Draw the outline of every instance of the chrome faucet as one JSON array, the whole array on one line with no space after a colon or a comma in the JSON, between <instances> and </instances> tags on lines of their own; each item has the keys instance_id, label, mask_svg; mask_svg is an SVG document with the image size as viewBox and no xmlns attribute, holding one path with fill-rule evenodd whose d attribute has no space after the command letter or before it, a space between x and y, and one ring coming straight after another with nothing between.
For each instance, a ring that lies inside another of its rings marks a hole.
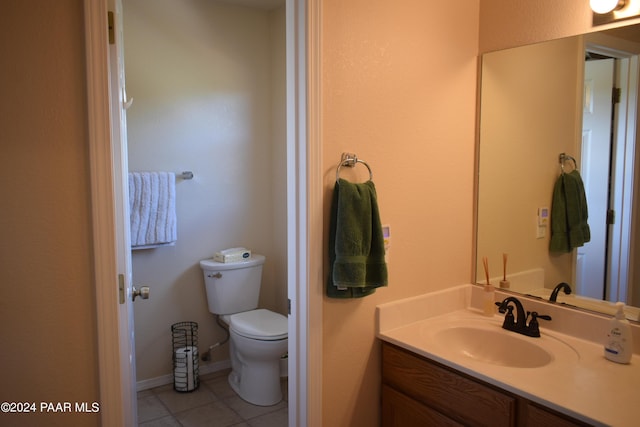
<instances>
[{"instance_id":1,"label":"chrome faucet","mask_svg":"<svg viewBox=\"0 0 640 427\"><path fill-rule=\"evenodd\" d=\"M567 295L571 294L572 291L570 286L566 283L565 282L561 282L554 288L550 296L549 301L552 302L556 302L559 291L562 290Z\"/></svg>"},{"instance_id":2,"label":"chrome faucet","mask_svg":"<svg viewBox=\"0 0 640 427\"><path fill-rule=\"evenodd\" d=\"M501 302L495 302L499 307L499 313L506 313L502 327L504 329L532 337L540 337L539 325L537 319L551 320L551 316L545 315L540 315L536 312L525 312L523 305L516 297L507 297ZM514 320L513 309L515 305L517 318ZM531 316L531 321L527 324L528 317Z\"/></svg>"}]
</instances>

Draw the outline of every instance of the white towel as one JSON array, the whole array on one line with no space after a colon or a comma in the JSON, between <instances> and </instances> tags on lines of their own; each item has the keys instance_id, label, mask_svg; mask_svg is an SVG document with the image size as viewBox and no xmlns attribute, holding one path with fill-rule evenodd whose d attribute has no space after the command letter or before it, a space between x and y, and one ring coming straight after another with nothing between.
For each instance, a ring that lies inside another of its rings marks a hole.
<instances>
[{"instance_id":1,"label":"white towel","mask_svg":"<svg viewBox=\"0 0 640 427\"><path fill-rule=\"evenodd\" d=\"M131 233L131 247L168 244L177 241L177 234L175 204L175 174L171 172L130 172L129 177L129 198Z\"/></svg>"}]
</instances>

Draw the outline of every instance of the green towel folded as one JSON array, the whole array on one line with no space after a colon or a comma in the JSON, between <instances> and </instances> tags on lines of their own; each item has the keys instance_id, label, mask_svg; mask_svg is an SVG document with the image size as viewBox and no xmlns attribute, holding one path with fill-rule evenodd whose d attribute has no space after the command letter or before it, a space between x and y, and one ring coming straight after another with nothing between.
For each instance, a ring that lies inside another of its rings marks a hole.
<instances>
[{"instance_id":1,"label":"green towel folded","mask_svg":"<svg viewBox=\"0 0 640 427\"><path fill-rule=\"evenodd\" d=\"M335 298L357 298L372 294L377 288L388 284L383 235L380 220L375 187L372 181L359 184L352 183L340 178L334 188L330 222L329 245L329 276L326 288L327 296Z\"/></svg>"},{"instance_id":2,"label":"green towel folded","mask_svg":"<svg viewBox=\"0 0 640 427\"><path fill-rule=\"evenodd\" d=\"M573 248L582 246L590 240L590 229L587 222L588 218L588 211L583 182L578 171L574 170L569 173L563 173L558 179L554 187L551 214L551 229L550 252L571 252Z\"/></svg>"}]
</instances>

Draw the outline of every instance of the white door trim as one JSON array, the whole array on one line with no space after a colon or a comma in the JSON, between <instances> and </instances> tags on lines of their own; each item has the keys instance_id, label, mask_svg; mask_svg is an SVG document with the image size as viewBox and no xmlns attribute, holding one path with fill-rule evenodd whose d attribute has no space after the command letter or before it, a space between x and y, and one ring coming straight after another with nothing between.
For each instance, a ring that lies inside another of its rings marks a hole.
<instances>
[{"instance_id":1,"label":"white door trim","mask_svg":"<svg viewBox=\"0 0 640 427\"><path fill-rule=\"evenodd\" d=\"M322 30L322 0L306 0L306 15L299 19L306 19L306 58L307 94L306 111L307 123L306 130L307 148L306 152L307 170L306 196L307 215L305 259L307 264L305 289L306 301L298 305L298 309L307 311L306 325L299 325L307 335L306 373L306 425L310 427L319 427L323 425L322 389L323 365L322 328L323 321L322 312L324 293L325 274L323 269L324 247L324 194L322 162L322 97L322 69L321 64Z\"/></svg>"},{"instance_id":2,"label":"white door trim","mask_svg":"<svg viewBox=\"0 0 640 427\"><path fill-rule=\"evenodd\" d=\"M289 221L289 253L289 259L296 259L295 263L289 267L289 297L291 301L291 314L289 326L290 351L295 353L290 371L289 394L289 426L322 426L322 282L322 240L323 225L320 120L321 111L320 94L321 68L320 63L321 0L287 0L287 31L295 35L286 39L290 59L287 65L288 105L288 215L296 221ZM295 402L291 399L292 395L297 397Z\"/></svg>"},{"instance_id":3,"label":"white door trim","mask_svg":"<svg viewBox=\"0 0 640 427\"><path fill-rule=\"evenodd\" d=\"M633 55L626 58L622 58L618 61L621 66L617 71L617 85L621 90L621 96L617 116L616 129L614 130L615 140L613 180L614 186L612 205L616 215L614 223L611 227L610 252L610 270L607 278L609 282L607 300L612 301L621 301L629 303L630 269L634 267L630 264L630 255L632 244L632 223L631 218L633 211L634 177L637 166L635 162L636 133L638 90L638 55Z\"/></svg>"},{"instance_id":4,"label":"white door trim","mask_svg":"<svg viewBox=\"0 0 640 427\"><path fill-rule=\"evenodd\" d=\"M101 424L107 426L134 426L136 422L134 408L135 396L131 396L130 378L127 367L122 365L118 316L118 285L116 251L112 145L111 141L110 80L107 23L107 5L105 0L84 0L86 53L88 138L90 162L94 265L99 376Z\"/></svg>"},{"instance_id":5,"label":"white door trim","mask_svg":"<svg viewBox=\"0 0 640 427\"><path fill-rule=\"evenodd\" d=\"M586 41L585 50L623 60L624 70L615 78L623 94L618 109L616 128L614 132L616 149L614 154L615 158L613 162L617 167L613 181L615 185L613 204L616 215L615 224L611 227L610 250L608 262L610 267L607 279L607 292L606 299L610 301L629 301L630 284L634 273L634 267L631 261L631 252L634 245L632 231L633 199L636 191L634 184L638 178L638 167L636 163L637 123L637 104L640 99L639 72L640 44L597 34L589 34Z\"/></svg>"},{"instance_id":6,"label":"white door trim","mask_svg":"<svg viewBox=\"0 0 640 427\"><path fill-rule=\"evenodd\" d=\"M287 0L287 34L293 34L287 38L287 171L288 259L295 261L289 263L288 280L288 291L291 307L289 321L289 353L295 356L290 357L289 374L289 427L321 426L322 420L321 369L322 365L321 332L322 293L315 285L321 283L316 276L322 275L322 256L317 242L322 242L322 202L320 160L320 104L319 100L320 64L319 58L320 0Z\"/></svg>"}]
</instances>

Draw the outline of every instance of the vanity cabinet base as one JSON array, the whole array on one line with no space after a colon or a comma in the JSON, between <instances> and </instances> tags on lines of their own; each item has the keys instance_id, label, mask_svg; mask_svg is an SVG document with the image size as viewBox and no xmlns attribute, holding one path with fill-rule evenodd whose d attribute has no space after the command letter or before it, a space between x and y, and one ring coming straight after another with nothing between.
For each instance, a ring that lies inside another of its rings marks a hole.
<instances>
[{"instance_id":1,"label":"vanity cabinet base","mask_svg":"<svg viewBox=\"0 0 640 427\"><path fill-rule=\"evenodd\" d=\"M442 426L511 427L515 426L534 427L549 426L558 427L585 426L589 425L538 405L511 393L389 343L382 342L382 427Z\"/></svg>"}]
</instances>

